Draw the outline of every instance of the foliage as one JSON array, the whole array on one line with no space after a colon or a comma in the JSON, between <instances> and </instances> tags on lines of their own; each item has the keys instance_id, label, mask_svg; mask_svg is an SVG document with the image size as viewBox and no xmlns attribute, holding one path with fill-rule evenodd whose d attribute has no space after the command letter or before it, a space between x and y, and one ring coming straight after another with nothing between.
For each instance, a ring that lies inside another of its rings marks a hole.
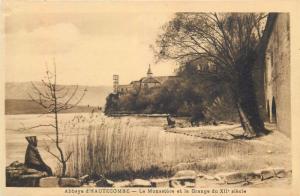
<instances>
[{"instance_id":1,"label":"foliage","mask_svg":"<svg viewBox=\"0 0 300 196\"><path fill-rule=\"evenodd\" d=\"M215 71L209 74L213 82L221 86L225 85L227 90L231 95L240 117L241 123L245 131L245 136L252 137L264 131L264 126L259 114L253 83L252 74L253 67L257 58L264 29L266 14L260 13L176 13L175 17L163 27L163 33L159 35L156 44L156 56L160 59L174 59L183 64L188 65L188 63L200 60L209 67L213 67Z\"/></svg>"},{"instance_id":2,"label":"foliage","mask_svg":"<svg viewBox=\"0 0 300 196\"><path fill-rule=\"evenodd\" d=\"M224 97L224 91L226 91L225 87L214 82L209 79L210 76L204 74L199 77L199 73L196 66L192 64L187 64L180 67L177 71L177 75L176 79L169 80L164 83L158 88L153 88L142 90L137 95L135 91L120 95L115 94L111 94L107 97L107 101L105 109L106 114L115 113L162 113L166 113L177 116L190 116L197 121L207 121L212 119L221 120L236 120L236 110L232 106L233 104L228 97ZM234 115L224 115L224 111L229 112ZM210 108L214 106L214 110ZM217 113L213 111L218 111Z\"/></svg>"}]
</instances>

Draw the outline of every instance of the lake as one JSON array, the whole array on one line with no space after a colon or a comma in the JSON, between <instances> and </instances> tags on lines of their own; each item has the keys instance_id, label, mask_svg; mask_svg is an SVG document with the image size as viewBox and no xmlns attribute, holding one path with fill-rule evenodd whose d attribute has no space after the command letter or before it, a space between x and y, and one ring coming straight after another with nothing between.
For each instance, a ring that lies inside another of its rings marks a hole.
<instances>
[{"instance_id":1,"label":"lake","mask_svg":"<svg viewBox=\"0 0 300 196\"><path fill-rule=\"evenodd\" d=\"M65 152L72 152L71 158L68 164L68 168L70 175L78 175L92 171L98 171L99 173L129 170L135 170L146 169L155 166L166 165L173 165L185 161L190 161L197 160L197 156L195 156L195 149L192 148L193 144L201 139L188 136L165 132L163 128L166 123L166 118L160 117L107 117L102 114L96 114L86 113L84 114L59 114L59 124L61 132L62 145ZM54 129L50 127L41 127L29 130L26 128L42 124L48 124L52 122L54 118L49 115L6 115L6 163L7 165L16 160L23 162L27 145L26 136L37 136L38 140L38 148L45 162L52 168L57 168L57 160L44 149L49 145L52 152L57 152L54 143L49 139L55 137ZM25 128L24 130L20 130L20 128Z\"/></svg>"},{"instance_id":2,"label":"lake","mask_svg":"<svg viewBox=\"0 0 300 196\"><path fill-rule=\"evenodd\" d=\"M222 141L202 138L189 135L165 132L166 118L158 117L135 117L131 116L121 117L107 117L100 113L87 114L59 114L60 137L62 141L61 145L65 153L72 153L67 165L67 176L79 176L87 174L103 174L107 177L114 180L124 179L161 177L168 176L178 169L191 169L207 173L214 173L227 171L254 170L272 166L291 168L289 139L284 136L279 132L275 131L266 136L251 140L238 140ZM51 152L58 154L56 148L50 138L54 138L54 130L49 127L42 127L31 130L18 130L23 127L30 127L39 124L47 124L53 121L52 116L40 115L6 115L6 165L17 160L23 163L27 144L25 137L35 135L38 139L38 148L44 160L57 175L59 171L59 166L57 160L44 149L49 145ZM213 130L209 125L200 127L188 128L190 133L202 130ZM216 130L223 126L216 126ZM181 121L176 118L176 123Z\"/></svg>"}]
</instances>

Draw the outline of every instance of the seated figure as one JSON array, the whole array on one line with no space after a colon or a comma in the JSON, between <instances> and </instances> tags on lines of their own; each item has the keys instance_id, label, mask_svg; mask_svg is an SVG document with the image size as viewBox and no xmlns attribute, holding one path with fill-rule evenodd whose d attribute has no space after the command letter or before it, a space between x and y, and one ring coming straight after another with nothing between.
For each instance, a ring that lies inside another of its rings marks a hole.
<instances>
[{"instance_id":1,"label":"seated figure","mask_svg":"<svg viewBox=\"0 0 300 196\"><path fill-rule=\"evenodd\" d=\"M36 170L45 172L50 176L54 175L53 174L51 168L43 161L37 148L37 140L36 136L29 136L25 138L28 142L28 145L26 151L25 157L25 161L24 165L29 168L36 169Z\"/></svg>"}]
</instances>

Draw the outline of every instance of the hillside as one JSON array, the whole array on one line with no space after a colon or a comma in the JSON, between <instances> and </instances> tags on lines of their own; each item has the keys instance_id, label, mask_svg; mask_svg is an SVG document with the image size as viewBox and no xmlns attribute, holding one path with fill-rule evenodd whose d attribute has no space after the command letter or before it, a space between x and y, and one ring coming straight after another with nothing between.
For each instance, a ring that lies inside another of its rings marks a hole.
<instances>
[{"instance_id":1,"label":"hillside","mask_svg":"<svg viewBox=\"0 0 300 196\"><path fill-rule=\"evenodd\" d=\"M33 114L44 113L46 112L42 107L30 100L29 94L34 96L34 90L32 86L31 82L24 82L20 83L5 83L5 114ZM65 112L89 112L105 105L106 96L112 91L112 87L108 86L78 86L78 94L80 95L86 87L87 91L84 97L77 107L76 107L71 110ZM57 85L60 87L64 86L65 88L69 90L70 94L74 91L76 85ZM35 84L39 89L43 89L42 82L35 82Z\"/></svg>"},{"instance_id":2,"label":"hillside","mask_svg":"<svg viewBox=\"0 0 300 196\"><path fill-rule=\"evenodd\" d=\"M30 100L16 100L8 99L10 100L5 100L5 113L6 115L23 114L43 114L47 113L47 111L39 105L36 103ZM75 106L74 108L64 111L60 112L63 113L86 113L94 111L99 111L97 107L87 106Z\"/></svg>"},{"instance_id":3,"label":"hillside","mask_svg":"<svg viewBox=\"0 0 300 196\"><path fill-rule=\"evenodd\" d=\"M82 101L81 101L79 105L83 105L98 106L103 107L105 104L105 100L107 95L111 92L112 92L112 87L110 86L83 86L79 85L78 90L78 92L82 92L86 87L87 91L86 94ZM19 83L11 82L5 84L5 99L8 100L12 99L15 100L30 100L28 94L34 94L34 90L33 90L31 82L25 82ZM75 86L76 85L59 85L59 87L64 86L69 89L71 93ZM35 84L38 88L42 87L42 83L40 82L35 82Z\"/></svg>"}]
</instances>

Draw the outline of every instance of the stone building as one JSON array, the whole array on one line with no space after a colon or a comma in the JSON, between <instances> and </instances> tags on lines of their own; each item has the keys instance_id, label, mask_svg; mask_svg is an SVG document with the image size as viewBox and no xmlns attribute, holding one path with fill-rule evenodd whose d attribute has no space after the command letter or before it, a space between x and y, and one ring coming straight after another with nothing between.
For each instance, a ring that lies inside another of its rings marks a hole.
<instances>
[{"instance_id":1,"label":"stone building","mask_svg":"<svg viewBox=\"0 0 300 196\"><path fill-rule=\"evenodd\" d=\"M268 27L270 32L266 43L264 61L265 62L264 73L265 110L266 112L267 120L272 123L276 123L278 130L290 136L291 132L291 104L290 81L290 40L289 17L289 13L279 13L273 15L274 22Z\"/></svg>"},{"instance_id":2,"label":"stone building","mask_svg":"<svg viewBox=\"0 0 300 196\"><path fill-rule=\"evenodd\" d=\"M141 90L153 88L158 88L167 81L176 78L176 76L154 76L150 65L149 66L147 72L147 76L145 77L143 77L139 80L133 81L129 83L131 84L119 85L118 84L117 91L118 93L122 95L123 94L129 93L129 92Z\"/></svg>"}]
</instances>

